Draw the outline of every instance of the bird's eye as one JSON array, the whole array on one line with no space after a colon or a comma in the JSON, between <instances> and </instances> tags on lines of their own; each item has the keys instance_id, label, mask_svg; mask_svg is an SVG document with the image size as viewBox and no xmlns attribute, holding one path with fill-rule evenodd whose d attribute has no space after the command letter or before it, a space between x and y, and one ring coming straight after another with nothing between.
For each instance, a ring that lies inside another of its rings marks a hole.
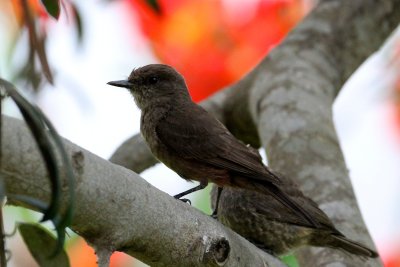
<instances>
[{"instance_id":1,"label":"bird's eye","mask_svg":"<svg viewBox=\"0 0 400 267\"><path fill-rule=\"evenodd\" d=\"M154 76L153 76L149 78L148 81L149 84L154 84L158 82L158 78Z\"/></svg>"}]
</instances>

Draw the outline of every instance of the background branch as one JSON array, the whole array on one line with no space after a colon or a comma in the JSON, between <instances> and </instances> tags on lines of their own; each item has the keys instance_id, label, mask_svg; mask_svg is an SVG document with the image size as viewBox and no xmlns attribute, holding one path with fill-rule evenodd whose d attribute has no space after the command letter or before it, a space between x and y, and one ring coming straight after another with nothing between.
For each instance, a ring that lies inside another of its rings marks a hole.
<instances>
[{"instance_id":1,"label":"background branch","mask_svg":"<svg viewBox=\"0 0 400 267\"><path fill-rule=\"evenodd\" d=\"M286 39L279 48L273 51L260 65L260 69L265 69L256 77L251 89L250 104L253 119L257 123L262 142L267 150L271 167L297 180L303 191L314 199L333 221L338 228L351 238L373 247L373 243L365 226L354 195L333 123L332 112L333 101L346 80L367 57L377 49L398 24L400 20L400 1L323 1ZM379 266L380 262L371 260L366 263L355 257L346 257L340 252L308 248L297 255L302 266L320 266L335 262L348 266Z\"/></svg>"},{"instance_id":2,"label":"background branch","mask_svg":"<svg viewBox=\"0 0 400 267\"><path fill-rule=\"evenodd\" d=\"M226 262L227 266L284 266L279 260L266 254L229 229L225 228L215 220L197 210L157 189L134 173L122 167L113 164L65 140L66 149L71 159L77 179L76 184L75 212L73 218L71 228L86 239L102 256L101 261L108 262L104 255L116 250L125 252L153 266L217 266L222 262ZM3 138L1 175L4 179L7 194L24 195L48 202L51 194L45 167L32 136L22 121L3 116ZM64 192L63 205L66 205L67 188L63 188ZM9 200L11 204L23 205Z\"/></svg>"}]
</instances>

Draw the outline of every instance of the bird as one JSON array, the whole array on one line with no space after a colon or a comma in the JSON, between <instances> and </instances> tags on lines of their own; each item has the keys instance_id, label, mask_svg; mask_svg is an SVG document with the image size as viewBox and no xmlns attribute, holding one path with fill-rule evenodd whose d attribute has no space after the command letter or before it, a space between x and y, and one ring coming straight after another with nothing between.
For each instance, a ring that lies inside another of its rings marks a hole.
<instances>
[{"instance_id":1,"label":"bird","mask_svg":"<svg viewBox=\"0 0 400 267\"><path fill-rule=\"evenodd\" d=\"M317 228L319 223L308 210L305 210L297 200L288 196L283 189L280 177L264 164L259 156L258 151L235 138L222 123L191 99L184 77L171 66L163 64L150 64L133 70L127 79L107 82L111 85L128 89L141 112L140 131L154 156L184 179L190 181L199 181L199 185L174 196L179 199L188 194L205 188L210 181L219 187L219 193L226 187L232 187L243 188L252 192L259 192L273 198L287 208L288 212L295 214L299 224L312 225ZM214 217L218 213L217 209L213 213Z\"/></svg>"},{"instance_id":2,"label":"bird","mask_svg":"<svg viewBox=\"0 0 400 267\"><path fill-rule=\"evenodd\" d=\"M300 218L287 207L270 195L262 194L238 188L225 188L220 194L219 203L215 204L218 193L217 187L214 185L211 191L211 199L212 208L218 205L218 220L223 224L245 238L256 246L270 254L277 256L287 255L300 247L307 246L327 247L341 250L351 254L360 256L364 259L369 258L375 258L379 256L377 252L355 241L348 239L344 234L337 230L329 218L318 206L313 200L307 197L300 191L298 186L287 177L280 175L283 185L283 191L290 197L299 204L319 223L318 228L311 224L307 225Z\"/></svg>"}]
</instances>

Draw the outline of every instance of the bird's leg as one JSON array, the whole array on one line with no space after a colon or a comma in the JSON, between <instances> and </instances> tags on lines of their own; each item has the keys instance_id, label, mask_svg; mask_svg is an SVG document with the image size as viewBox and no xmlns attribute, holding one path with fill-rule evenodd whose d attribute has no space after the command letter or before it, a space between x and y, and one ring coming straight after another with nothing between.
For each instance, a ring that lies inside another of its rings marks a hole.
<instances>
[{"instance_id":1,"label":"bird's leg","mask_svg":"<svg viewBox=\"0 0 400 267\"><path fill-rule=\"evenodd\" d=\"M190 205L192 203L189 201L191 200L183 198L183 199L180 198L188 194L204 189L207 185L207 183L200 183L199 185L190 189L180 193L174 196L174 198L178 199L186 203L187 202L189 202Z\"/></svg>"},{"instance_id":2,"label":"bird's leg","mask_svg":"<svg viewBox=\"0 0 400 267\"><path fill-rule=\"evenodd\" d=\"M211 215L210 216L215 219L219 218L218 217L218 209L220 197L223 189L222 187L218 187L217 196L216 200L215 207Z\"/></svg>"}]
</instances>

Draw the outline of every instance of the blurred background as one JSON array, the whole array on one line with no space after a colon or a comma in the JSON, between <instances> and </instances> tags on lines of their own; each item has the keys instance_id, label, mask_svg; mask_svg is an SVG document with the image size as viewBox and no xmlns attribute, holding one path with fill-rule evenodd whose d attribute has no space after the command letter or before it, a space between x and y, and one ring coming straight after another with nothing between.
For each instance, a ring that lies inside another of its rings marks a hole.
<instances>
[{"instance_id":1,"label":"blurred background","mask_svg":"<svg viewBox=\"0 0 400 267\"><path fill-rule=\"evenodd\" d=\"M185 76L194 100L200 101L223 87L236 81L246 73L283 39L286 34L312 9L313 0L116 0L101 0L83 1L61 0L61 11L45 9L40 0L11 0L0 2L0 77L11 81L33 102L40 106L54 124L61 135L95 154L107 159L122 142L139 131L139 112L127 91L106 85L108 81L126 78L134 67L160 62L172 65ZM397 30L381 50L369 58L345 85L333 107L335 123L352 181L364 218L386 267L400 267L400 30ZM194 186L186 182L164 166L159 165L144 172L142 176L158 188L172 195ZM71 233L66 245L72 266L96 266L96 260L93 252L83 240ZM11 253L10 266L37 266L18 234L6 242ZM20 208L5 206L6 232L11 232L16 221L37 221L38 215ZM114 253L111 266L144 266L143 264L121 253ZM209 214L208 191L190 195L194 206ZM16 117L21 117L13 103L7 100L2 113ZM28 25L29 20L34 23L34 27Z\"/></svg>"}]
</instances>

